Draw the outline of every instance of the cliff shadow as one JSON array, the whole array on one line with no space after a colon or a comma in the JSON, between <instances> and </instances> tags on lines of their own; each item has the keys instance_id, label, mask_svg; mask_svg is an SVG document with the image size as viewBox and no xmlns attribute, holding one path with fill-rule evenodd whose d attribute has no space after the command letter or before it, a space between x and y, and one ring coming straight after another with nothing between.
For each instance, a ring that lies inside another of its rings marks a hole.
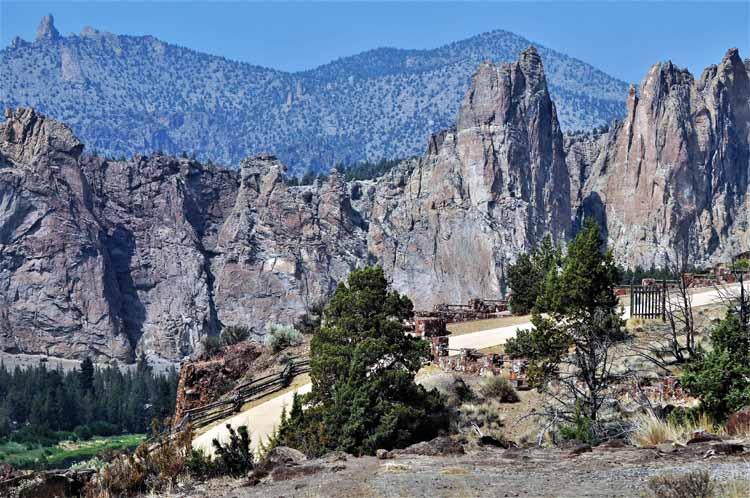
<instances>
[{"instance_id":1,"label":"cliff shadow","mask_svg":"<svg viewBox=\"0 0 750 498\"><path fill-rule=\"evenodd\" d=\"M123 330L127 337L134 353L143 333L143 325L146 319L146 309L137 292L138 287L133 277L133 264L139 264L136 260L136 243L132 232L119 224L111 234L107 234L105 240L120 295L119 304L116 311L121 321Z\"/></svg>"},{"instance_id":2,"label":"cliff shadow","mask_svg":"<svg viewBox=\"0 0 750 498\"><path fill-rule=\"evenodd\" d=\"M573 224L573 237L582 229L585 219L593 218L599 226L601 235L604 241L608 241L608 230L606 208L600 196L597 192L593 192L584 199L577 212Z\"/></svg>"}]
</instances>

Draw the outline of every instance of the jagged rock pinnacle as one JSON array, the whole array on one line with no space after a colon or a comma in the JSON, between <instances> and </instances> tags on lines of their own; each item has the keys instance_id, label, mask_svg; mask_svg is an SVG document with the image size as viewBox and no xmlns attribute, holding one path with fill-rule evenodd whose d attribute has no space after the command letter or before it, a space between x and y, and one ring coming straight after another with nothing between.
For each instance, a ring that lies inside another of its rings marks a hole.
<instances>
[{"instance_id":1,"label":"jagged rock pinnacle","mask_svg":"<svg viewBox=\"0 0 750 498\"><path fill-rule=\"evenodd\" d=\"M37 29L36 41L52 41L56 40L60 38L59 32L57 30L54 25L54 19L52 15L48 14L42 18Z\"/></svg>"}]
</instances>

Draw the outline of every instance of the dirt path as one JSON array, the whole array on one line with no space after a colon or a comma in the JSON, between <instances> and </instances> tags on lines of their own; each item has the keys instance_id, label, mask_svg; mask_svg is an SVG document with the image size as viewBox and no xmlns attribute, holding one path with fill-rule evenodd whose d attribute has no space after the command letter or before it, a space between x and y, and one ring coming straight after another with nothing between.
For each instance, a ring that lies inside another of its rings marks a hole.
<instances>
[{"instance_id":1,"label":"dirt path","mask_svg":"<svg viewBox=\"0 0 750 498\"><path fill-rule=\"evenodd\" d=\"M212 439L217 439L221 442L228 442L227 424L231 424L235 428L243 425L247 426L251 434L252 441L251 446L256 451L260 442L265 443L278 424L284 407L288 410L291 408L294 393L305 394L311 390L311 384L307 383L294 390L272 398L249 409L229 419L201 434L193 440L193 447L202 450L207 454L213 455Z\"/></svg>"}]
</instances>

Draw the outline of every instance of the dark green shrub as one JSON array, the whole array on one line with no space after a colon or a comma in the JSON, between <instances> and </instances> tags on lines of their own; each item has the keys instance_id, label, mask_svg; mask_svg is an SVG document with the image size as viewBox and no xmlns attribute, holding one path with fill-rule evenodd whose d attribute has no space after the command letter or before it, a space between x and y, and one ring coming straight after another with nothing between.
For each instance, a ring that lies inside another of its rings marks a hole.
<instances>
[{"instance_id":1,"label":"dark green shrub","mask_svg":"<svg viewBox=\"0 0 750 498\"><path fill-rule=\"evenodd\" d=\"M229 423L226 426L229 433L230 439L227 444L223 444L215 439L212 441L215 451L215 455L216 459L215 464L219 473L236 477L240 477L246 475L253 467L253 454L250 448L250 437L246 426L239 426L236 432Z\"/></svg>"},{"instance_id":2,"label":"dark green shrub","mask_svg":"<svg viewBox=\"0 0 750 498\"><path fill-rule=\"evenodd\" d=\"M222 346L221 339L216 336L206 336L202 341L203 350L206 355L210 357L217 355L221 350Z\"/></svg>"},{"instance_id":3,"label":"dark green shrub","mask_svg":"<svg viewBox=\"0 0 750 498\"><path fill-rule=\"evenodd\" d=\"M567 425L565 424L561 425L559 429L559 434L562 439L566 441L575 440L590 444L594 444L596 441L595 431L593 429L593 425L592 420L583 414L577 404L576 411L572 424Z\"/></svg>"},{"instance_id":4,"label":"dark green shrub","mask_svg":"<svg viewBox=\"0 0 750 498\"><path fill-rule=\"evenodd\" d=\"M89 425L92 433L95 435L105 437L112 436L118 434L119 432L116 426L108 422L99 420L93 422Z\"/></svg>"},{"instance_id":5,"label":"dark green shrub","mask_svg":"<svg viewBox=\"0 0 750 498\"><path fill-rule=\"evenodd\" d=\"M88 425L83 425L81 426L77 426L74 430L75 433L80 440L85 441L89 440L93 436L93 432Z\"/></svg>"},{"instance_id":6,"label":"dark green shrub","mask_svg":"<svg viewBox=\"0 0 750 498\"><path fill-rule=\"evenodd\" d=\"M697 355L689 362L681 378L681 383L686 392L700 399L702 409L717 421L724 421L733 413L750 403L750 335L747 330L743 330L740 318L737 313L729 313L713 330L711 334L712 351L708 352L699 350Z\"/></svg>"},{"instance_id":7,"label":"dark green shrub","mask_svg":"<svg viewBox=\"0 0 750 498\"><path fill-rule=\"evenodd\" d=\"M224 327L221 332L220 339L221 345L228 346L240 343L248 339L250 334L250 330L248 327L240 325L229 325L231 326Z\"/></svg>"},{"instance_id":8,"label":"dark green shrub","mask_svg":"<svg viewBox=\"0 0 750 498\"><path fill-rule=\"evenodd\" d=\"M490 377L485 380L480 389L481 394L486 398L495 400L504 403L514 403L519 401L520 399L516 391L511 384L509 380L503 377L497 376L495 377Z\"/></svg>"},{"instance_id":9,"label":"dark green shrub","mask_svg":"<svg viewBox=\"0 0 750 498\"><path fill-rule=\"evenodd\" d=\"M199 480L206 480L217 475L218 471L216 463L214 462L200 450L191 449L185 460L185 466L190 476Z\"/></svg>"}]
</instances>

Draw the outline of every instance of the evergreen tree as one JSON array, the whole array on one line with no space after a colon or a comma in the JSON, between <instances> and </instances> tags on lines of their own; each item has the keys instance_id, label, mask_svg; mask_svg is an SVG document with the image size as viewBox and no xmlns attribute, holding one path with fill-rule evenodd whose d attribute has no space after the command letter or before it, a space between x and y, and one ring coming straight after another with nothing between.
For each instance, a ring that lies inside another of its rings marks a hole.
<instances>
[{"instance_id":1,"label":"evergreen tree","mask_svg":"<svg viewBox=\"0 0 750 498\"><path fill-rule=\"evenodd\" d=\"M681 378L682 385L687 392L700 399L702 408L717 421L723 421L734 412L750 404L750 331L743 327L739 314L730 312L711 332L711 352L706 352L699 348L698 353L687 366Z\"/></svg>"},{"instance_id":2,"label":"evergreen tree","mask_svg":"<svg viewBox=\"0 0 750 498\"><path fill-rule=\"evenodd\" d=\"M546 311L547 303L539 299L543 294L546 279L549 278L549 272L557 270L561 257L561 250L553 244L551 237L547 235L530 253L521 253L514 264L510 265L508 269L508 284L512 291L509 303L512 311L517 314L529 313L536 306L540 312Z\"/></svg>"},{"instance_id":3,"label":"evergreen tree","mask_svg":"<svg viewBox=\"0 0 750 498\"><path fill-rule=\"evenodd\" d=\"M400 447L434 437L448 423L437 391L429 392L414 382L414 377L422 362L429 358L428 343L405 334L401 323L413 315L412 303L407 297L389 289L382 268L366 268L353 271L345 283L340 283L324 312L324 320L311 341L311 374L313 389L306 399L307 409L303 411L299 400L293 407L284 429L285 441L296 444L306 453L315 454L337 449L357 454L373 454L376 449Z\"/></svg>"},{"instance_id":4,"label":"evergreen tree","mask_svg":"<svg viewBox=\"0 0 750 498\"><path fill-rule=\"evenodd\" d=\"M536 309L532 316L533 330L517 331L517 337L506 343L506 352L514 357L529 358L529 373L532 381L548 392L555 391L554 397L564 405L557 414L571 421L582 417L597 431L598 415L612 380L611 374L612 358L609 353L612 346L623 338L622 323L617 308L618 302L613 290L620 276L611 251L605 251L598 226L590 218L571 244L558 269L547 273L539 299L544 304L545 316Z\"/></svg>"},{"instance_id":5,"label":"evergreen tree","mask_svg":"<svg viewBox=\"0 0 750 498\"><path fill-rule=\"evenodd\" d=\"M93 388L94 376L94 372L95 368L92 360L87 356L82 362L79 368L79 380L81 388L85 391L90 392Z\"/></svg>"}]
</instances>

